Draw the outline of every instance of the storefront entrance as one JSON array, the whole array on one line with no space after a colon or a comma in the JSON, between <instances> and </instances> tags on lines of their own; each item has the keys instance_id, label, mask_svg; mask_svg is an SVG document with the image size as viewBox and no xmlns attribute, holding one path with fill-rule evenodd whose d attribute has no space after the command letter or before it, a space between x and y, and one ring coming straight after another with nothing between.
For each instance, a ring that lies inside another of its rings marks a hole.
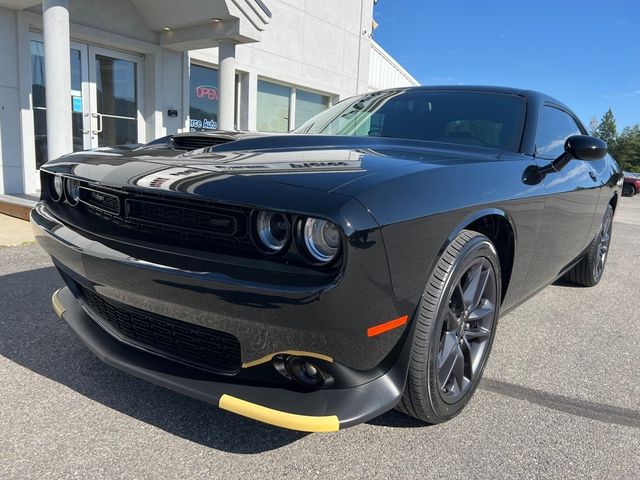
<instances>
[{"instance_id":1,"label":"storefront entrance","mask_svg":"<svg viewBox=\"0 0 640 480\"><path fill-rule=\"evenodd\" d=\"M85 44L71 42L71 91L70 106L72 114L74 151L130 143L136 143L144 138L144 124L142 102L140 87L143 83L141 78L143 57ZM47 161L46 142L47 135L46 120L46 105L44 79L44 48L42 37L34 35L31 42L32 103L33 107L36 163L37 168Z\"/></svg>"}]
</instances>

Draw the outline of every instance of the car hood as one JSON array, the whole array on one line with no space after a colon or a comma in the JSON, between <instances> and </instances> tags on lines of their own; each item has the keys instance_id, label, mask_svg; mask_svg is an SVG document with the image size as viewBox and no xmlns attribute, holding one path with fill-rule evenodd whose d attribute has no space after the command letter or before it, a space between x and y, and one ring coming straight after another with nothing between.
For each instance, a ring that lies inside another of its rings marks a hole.
<instances>
[{"instance_id":1,"label":"car hood","mask_svg":"<svg viewBox=\"0 0 640 480\"><path fill-rule=\"evenodd\" d=\"M232 178L237 187L249 187L256 182L266 182L322 191L356 195L360 185L369 185L419 170L439 167L446 164L472 162L482 159L494 159L501 154L501 150L428 142L372 137L343 137L293 134L289 135L252 136L220 145L182 153L169 148L131 150L114 148L107 148L67 155L46 164L44 169L72 175L107 186L129 187L201 194L204 185Z\"/></svg>"}]
</instances>

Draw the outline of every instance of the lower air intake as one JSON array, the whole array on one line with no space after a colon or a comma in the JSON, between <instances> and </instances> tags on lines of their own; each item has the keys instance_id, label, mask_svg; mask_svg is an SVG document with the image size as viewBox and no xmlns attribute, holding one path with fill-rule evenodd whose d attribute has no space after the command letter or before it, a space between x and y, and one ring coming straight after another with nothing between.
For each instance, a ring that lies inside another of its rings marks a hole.
<instances>
[{"instance_id":1,"label":"lower air intake","mask_svg":"<svg viewBox=\"0 0 640 480\"><path fill-rule=\"evenodd\" d=\"M198 368L225 375L232 375L238 372L241 365L240 344L236 337L230 334L175 320L128 307L104 298L86 287L77 284L81 295L81 301L101 326L118 338L136 347Z\"/></svg>"}]
</instances>

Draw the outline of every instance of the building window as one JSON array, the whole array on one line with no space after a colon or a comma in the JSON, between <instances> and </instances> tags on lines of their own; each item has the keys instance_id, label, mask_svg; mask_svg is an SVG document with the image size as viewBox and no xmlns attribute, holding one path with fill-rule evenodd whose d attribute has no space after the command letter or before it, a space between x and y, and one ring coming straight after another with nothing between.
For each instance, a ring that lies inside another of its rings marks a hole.
<instances>
[{"instance_id":1,"label":"building window","mask_svg":"<svg viewBox=\"0 0 640 480\"><path fill-rule=\"evenodd\" d=\"M259 79L257 97L257 130L268 132L287 132L299 126L317 114L328 108L330 101L328 96L315 93L298 88L277 84Z\"/></svg>"},{"instance_id":2,"label":"building window","mask_svg":"<svg viewBox=\"0 0 640 480\"><path fill-rule=\"evenodd\" d=\"M192 132L218 129L219 96L218 85L218 71L215 69L192 64L190 66L190 84L189 125Z\"/></svg>"},{"instance_id":3,"label":"building window","mask_svg":"<svg viewBox=\"0 0 640 480\"><path fill-rule=\"evenodd\" d=\"M328 108L329 104L329 97L327 96L299 89L296 89L295 102L295 129L311 118Z\"/></svg>"},{"instance_id":4,"label":"building window","mask_svg":"<svg viewBox=\"0 0 640 480\"><path fill-rule=\"evenodd\" d=\"M289 119L290 101L292 89L289 87L259 80L257 92L257 127L258 131L271 132L285 132L289 131Z\"/></svg>"},{"instance_id":5,"label":"building window","mask_svg":"<svg viewBox=\"0 0 640 480\"><path fill-rule=\"evenodd\" d=\"M33 39L30 43L31 51L32 106L33 111L36 161L36 168L40 168L47 160L47 137L46 114L45 74L44 51L44 43ZM70 52L71 66L71 94L70 105L72 112L73 151L83 150L82 115L81 66L81 51L75 48L71 48Z\"/></svg>"}]
</instances>

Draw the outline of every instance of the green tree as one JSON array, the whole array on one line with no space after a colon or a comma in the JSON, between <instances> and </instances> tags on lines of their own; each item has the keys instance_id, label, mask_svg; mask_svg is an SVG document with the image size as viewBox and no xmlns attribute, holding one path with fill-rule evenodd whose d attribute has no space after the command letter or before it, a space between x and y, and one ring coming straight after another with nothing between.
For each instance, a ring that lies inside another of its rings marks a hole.
<instances>
[{"instance_id":1,"label":"green tree","mask_svg":"<svg viewBox=\"0 0 640 480\"><path fill-rule=\"evenodd\" d=\"M607 143L609 150L615 157L617 133L615 118L610 107L603 116L598 126L594 129L592 133L594 136L603 140Z\"/></svg>"},{"instance_id":2,"label":"green tree","mask_svg":"<svg viewBox=\"0 0 640 480\"><path fill-rule=\"evenodd\" d=\"M616 140L616 151L614 157L625 170L638 171L640 170L640 125L638 124L632 127L625 127Z\"/></svg>"}]
</instances>

